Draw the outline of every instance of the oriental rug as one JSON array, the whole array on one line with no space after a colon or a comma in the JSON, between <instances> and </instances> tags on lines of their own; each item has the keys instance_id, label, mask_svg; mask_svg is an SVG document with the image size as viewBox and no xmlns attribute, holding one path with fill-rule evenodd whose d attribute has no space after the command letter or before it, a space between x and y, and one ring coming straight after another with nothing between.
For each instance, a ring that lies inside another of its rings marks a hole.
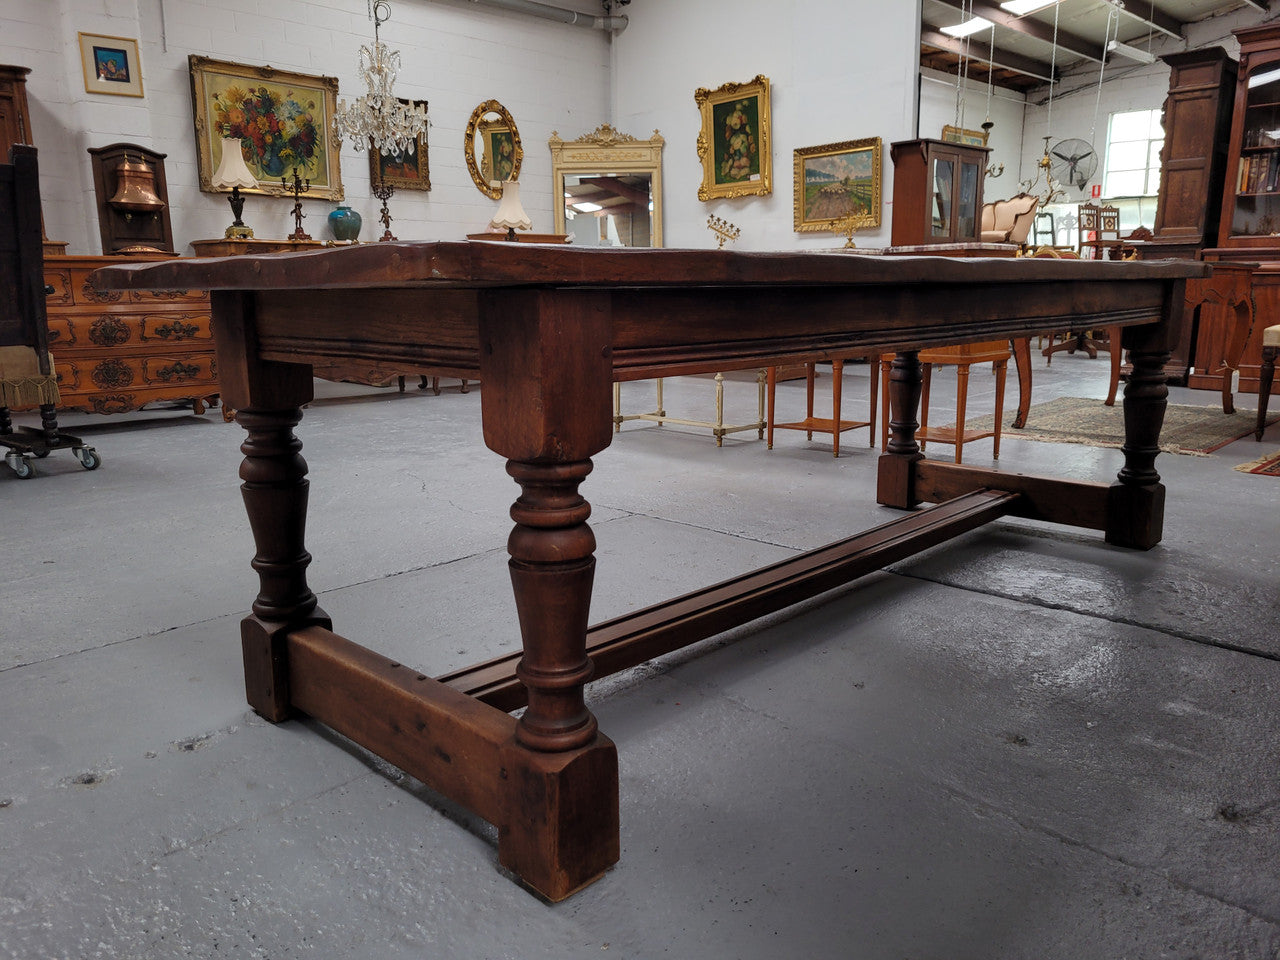
<instances>
[{"instance_id":1,"label":"oriental rug","mask_svg":"<svg viewBox=\"0 0 1280 960\"><path fill-rule=\"evenodd\" d=\"M1006 408L1003 435L1007 438L1119 448L1123 445L1124 430L1122 409L1120 399L1113 408L1105 406L1101 399L1062 397L1031 406L1025 429L1013 429L1011 423L1015 412ZM1252 433L1255 427L1256 410L1239 409L1233 414L1224 414L1219 406L1197 406L1170 404L1166 409L1161 435L1161 451L1203 456L1235 440ZM966 430L989 430L993 427L994 417L967 420ZM1268 423L1277 422L1279 414L1269 418Z\"/></svg>"},{"instance_id":2,"label":"oriental rug","mask_svg":"<svg viewBox=\"0 0 1280 960\"><path fill-rule=\"evenodd\" d=\"M1234 469L1241 472L1276 477L1280 477L1280 451L1259 458L1248 463L1238 465Z\"/></svg>"}]
</instances>

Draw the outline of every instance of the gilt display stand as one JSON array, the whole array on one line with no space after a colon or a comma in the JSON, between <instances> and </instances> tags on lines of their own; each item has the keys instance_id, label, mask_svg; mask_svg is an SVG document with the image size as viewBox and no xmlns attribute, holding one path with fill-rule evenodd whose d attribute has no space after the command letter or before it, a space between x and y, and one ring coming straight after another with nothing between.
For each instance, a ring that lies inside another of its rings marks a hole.
<instances>
[{"instance_id":1,"label":"gilt display stand","mask_svg":"<svg viewBox=\"0 0 1280 960\"><path fill-rule=\"evenodd\" d=\"M240 472L261 588L241 629L249 704L273 723L306 713L497 826L499 862L547 900L561 900L597 878L620 857L618 752L584 702L584 684L818 595L1006 515L1100 530L1115 545L1146 549L1161 541L1164 491L1154 465L1167 394L1163 373L1187 278L1205 275L1201 264L867 257L658 249L622 250L476 242L367 244L324 251L112 267L94 274L98 289L211 289L222 391L247 433ZM912 512L878 527L710 587L589 627L595 543L580 487L611 440L610 397L613 380L764 367L774 362L808 362L896 348L891 370L891 439L878 467L877 500ZM507 550L523 649L443 676L386 658L334 632L306 579L307 468L295 430L312 395L312 364L371 355L408 366L457 365L480 373L484 441L519 487ZM1043 478L928 461L915 438L922 347L1034 334L1061 326L1064 302L1106 325L1122 326L1135 369L1125 389L1125 464L1113 484ZM377 324L352 323L375 313Z\"/></svg>"}]
</instances>

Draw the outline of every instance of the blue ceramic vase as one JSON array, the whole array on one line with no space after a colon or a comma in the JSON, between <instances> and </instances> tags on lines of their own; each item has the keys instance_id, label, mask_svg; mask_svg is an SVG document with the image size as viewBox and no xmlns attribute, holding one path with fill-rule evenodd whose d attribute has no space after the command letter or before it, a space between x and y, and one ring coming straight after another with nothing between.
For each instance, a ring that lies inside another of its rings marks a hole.
<instances>
[{"instance_id":1,"label":"blue ceramic vase","mask_svg":"<svg viewBox=\"0 0 1280 960\"><path fill-rule=\"evenodd\" d=\"M356 240L362 225L362 219L359 213L344 205L338 205L328 216L328 222L335 239L341 241L352 241Z\"/></svg>"}]
</instances>

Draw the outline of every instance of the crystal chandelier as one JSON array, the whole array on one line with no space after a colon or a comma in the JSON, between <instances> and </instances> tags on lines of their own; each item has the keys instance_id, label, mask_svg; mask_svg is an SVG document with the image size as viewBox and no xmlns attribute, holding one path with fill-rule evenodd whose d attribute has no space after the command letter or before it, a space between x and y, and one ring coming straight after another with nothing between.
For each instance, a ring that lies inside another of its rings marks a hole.
<instances>
[{"instance_id":1,"label":"crystal chandelier","mask_svg":"<svg viewBox=\"0 0 1280 960\"><path fill-rule=\"evenodd\" d=\"M348 138L358 151L371 146L384 155L401 155L424 133L428 123L425 108L402 103L394 94L393 89L400 65L400 52L391 50L379 40L379 25L390 17L390 8L386 0L377 0L372 5L371 16L374 21L375 38L372 47L362 44L358 61L360 72L369 90L348 107L346 100L339 101L333 122L339 137Z\"/></svg>"}]
</instances>

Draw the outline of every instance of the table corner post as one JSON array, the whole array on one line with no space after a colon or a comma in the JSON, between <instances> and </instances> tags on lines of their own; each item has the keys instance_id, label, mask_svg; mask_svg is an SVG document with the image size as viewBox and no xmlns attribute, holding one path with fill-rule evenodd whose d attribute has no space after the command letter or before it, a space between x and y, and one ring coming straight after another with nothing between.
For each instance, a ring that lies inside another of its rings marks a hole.
<instances>
[{"instance_id":1,"label":"table corner post","mask_svg":"<svg viewBox=\"0 0 1280 960\"><path fill-rule=\"evenodd\" d=\"M904 509L912 509L920 503L915 494L915 466L924 456L916 439L916 431L919 425L916 418L922 390L922 368L917 351L901 351L896 354L889 373L888 390L890 405L882 414L888 419L890 435L885 450L878 460L877 475L877 502L883 505Z\"/></svg>"},{"instance_id":2,"label":"table corner post","mask_svg":"<svg viewBox=\"0 0 1280 960\"><path fill-rule=\"evenodd\" d=\"M599 733L596 719L584 702L584 686L594 669L585 649L595 565L595 536L587 522L592 509L577 490L592 468L591 457L608 446L612 438L612 307L608 293L567 289L494 289L480 296L482 415L486 445L507 459L507 470L522 491L510 510L515 524L508 541L509 567L524 651L516 672L528 692L528 704L503 755L508 822L500 827L500 859L548 899L562 899L598 875L619 856L618 777L615 746Z\"/></svg>"},{"instance_id":3,"label":"table corner post","mask_svg":"<svg viewBox=\"0 0 1280 960\"><path fill-rule=\"evenodd\" d=\"M220 385L225 403L237 411L236 420L245 431L240 471L242 496L256 546L252 565L259 577L259 592L253 603L252 614L241 622L241 639L245 670L246 697L252 709L271 722L280 722L292 716L285 639L289 631L306 625L332 626L306 581L306 569L312 560L304 545L309 483L301 443L293 431L302 418L302 407L314 396L310 366L263 361L257 356L258 338L255 296L250 292L213 290L210 301L218 353Z\"/></svg>"}]
</instances>

